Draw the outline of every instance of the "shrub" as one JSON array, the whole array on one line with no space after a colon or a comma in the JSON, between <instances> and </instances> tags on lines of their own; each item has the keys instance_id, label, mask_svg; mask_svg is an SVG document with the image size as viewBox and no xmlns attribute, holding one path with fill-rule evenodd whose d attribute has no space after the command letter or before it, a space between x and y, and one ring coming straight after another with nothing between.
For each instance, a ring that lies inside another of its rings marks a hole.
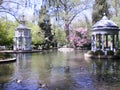
<instances>
[{"instance_id":1,"label":"shrub","mask_svg":"<svg viewBox=\"0 0 120 90\"><path fill-rule=\"evenodd\" d=\"M96 50L95 53L95 55L104 55L104 52L101 50Z\"/></svg>"},{"instance_id":2,"label":"shrub","mask_svg":"<svg viewBox=\"0 0 120 90\"><path fill-rule=\"evenodd\" d=\"M12 58L12 55L9 53L4 53L4 57L7 58Z\"/></svg>"},{"instance_id":3,"label":"shrub","mask_svg":"<svg viewBox=\"0 0 120 90\"><path fill-rule=\"evenodd\" d=\"M117 50L116 53L117 56L120 56L120 50Z\"/></svg>"},{"instance_id":4,"label":"shrub","mask_svg":"<svg viewBox=\"0 0 120 90\"><path fill-rule=\"evenodd\" d=\"M88 51L87 54L92 55L94 55L94 51Z\"/></svg>"},{"instance_id":5,"label":"shrub","mask_svg":"<svg viewBox=\"0 0 120 90\"><path fill-rule=\"evenodd\" d=\"M7 58L12 58L12 55L7 53L0 53L0 60Z\"/></svg>"},{"instance_id":6,"label":"shrub","mask_svg":"<svg viewBox=\"0 0 120 90\"><path fill-rule=\"evenodd\" d=\"M0 53L0 60L5 58L4 53Z\"/></svg>"},{"instance_id":7,"label":"shrub","mask_svg":"<svg viewBox=\"0 0 120 90\"><path fill-rule=\"evenodd\" d=\"M110 51L107 51L107 55L114 55L114 52L112 50L108 50Z\"/></svg>"}]
</instances>

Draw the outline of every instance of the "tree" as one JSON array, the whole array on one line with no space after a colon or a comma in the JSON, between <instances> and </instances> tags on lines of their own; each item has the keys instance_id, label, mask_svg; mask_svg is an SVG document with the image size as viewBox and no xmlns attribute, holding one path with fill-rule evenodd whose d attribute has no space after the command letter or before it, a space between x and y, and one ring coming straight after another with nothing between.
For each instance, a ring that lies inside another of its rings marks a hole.
<instances>
[{"instance_id":1,"label":"tree","mask_svg":"<svg viewBox=\"0 0 120 90\"><path fill-rule=\"evenodd\" d=\"M83 11L88 9L89 7L90 9L90 2L87 0L79 1L81 0L42 0L47 2L43 2L48 5L44 8L47 8L47 12L49 15L50 13L53 18L55 16L56 17L56 21L61 21L63 25L61 26L64 26L65 33L66 35L67 41L69 44L70 39L69 41L69 38L67 38L69 36L70 32L70 26L72 22L76 17L78 15ZM48 11L50 10L51 12Z\"/></svg>"},{"instance_id":2,"label":"tree","mask_svg":"<svg viewBox=\"0 0 120 90\"><path fill-rule=\"evenodd\" d=\"M110 17L109 9L110 7L107 1L107 0L95 0L95 5L94 3L93 8L92 21L93 25L95 23L102 18L103 14L105 13L107 17L108 15L109 19Z\"/></svg>"},{"instance_id":3,"label":"tree","mask_svg":"<svg viewBox=\"0 0 120 90\"><path fill-rule=\"evenodd\" d=\"M112 18L113 21L119 26L120 26L119 17L120 19L120 0L114 0L110 2L111 4L111 12L113 17Z\"/></svg>"},{"instance_id":4,"label":"tree","mask_svg":"<svg viewBox=\"0 0 120 90\"><path fill-rule=\"evenodd\" d=\"M2 14L5 15L5 14L8 15L6 14L12 15L19 23L18 16L18 12L20 8L18 8L22 6L23 8L22 4L19 3L21 2L17 2L12 0L0 0L0 12L2 16Z\"/></svg>"},{"instance_id":5,"label":"tree","mask_svg":"<svg viewBox=\"0 0 120 90\"><path fill-rule=\"evenodd\" d=\"M0 18L0 45L10 46L13 45L13 34L14 36L13 31L14 33L13 29L16 27L14 26L13 25L13 24L16 25L12 22L7 20L7 22L5 18Z\"/></svg>"},{"instance_id":6,"label":"tree","mask_svg":"<svg viewBox=\"0 0 120 90\"><path fill-rule=\"evenodd\" d=\"M31 24L33 23L28 22L27 26L28 25L31 29L31 30L32 44L35 45L41 45L39 44L44 43L44 34L41 29L40 30L38 25Z\"/></svg>"},{"instance_id":7,"label":"tree","mask_svg":"<svg viewBox=\"0 0 120 90\"><path fill-rule=\"evenodd\" d=\"M82 28L78 28L76 29L70 33L69 37L70 41L70 47L74 47L74 48L78 47L82 47L86 44L90 44L90 40L91 41L88 37L87 34L88 36L87 32L88 34L87 29Z\"/></svg>"},{"instance_id":8,"label":"tree","mask_svg":"<svg viewBox=\"0 0 120 90\"><path fill-rule=\"evenodd\" d=\"M115 11L114 14L112 11L112 15L113 13L116 17L119 16L120 3L120 0L114 0L110 1L110 2L112 9L116 10Z\"/></svg>"},{"instance_id":9,"label":"tree","mask_svg":"<svg viewBox=\"0 0 120 90\"><path fill-rule=\"evenodd\" d=\"M58 25L56 27L55 25L53 29L56 29L54 30L55 36L56 41L57 39L58 45L58 46L62 46L66 44L66 36L64 32L64 29Z\"/></svg>"},{"instance_id":10,"label":"tree","mask_svg":"<svg viewBox=\"0 0 120 90\"><path fill-rule=\"evenodd\" d=\"M41 29L44 33L45 43L44 42L44 47L45 49L49 49L51 45L54 45L54 36L51 31L52 30L51 27L50 18L48 14L47 13L47 7L46 9L47 5L43 5L45 6L41 6L41 9L39 13L40 18L39 16L39 20L38 24Z\"/></svg>"}]
</instances>

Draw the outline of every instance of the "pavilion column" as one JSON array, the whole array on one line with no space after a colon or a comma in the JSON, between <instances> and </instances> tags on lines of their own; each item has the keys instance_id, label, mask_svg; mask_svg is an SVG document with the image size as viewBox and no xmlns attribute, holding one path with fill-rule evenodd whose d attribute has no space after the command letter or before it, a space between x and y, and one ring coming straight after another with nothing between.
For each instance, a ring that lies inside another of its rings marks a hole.
<instances>
[{"instance_id":1,"label":"pavilion column","mask_svg":"<svg viewBox=\"0 0 120 90\"><path fill-rule=\"evenodd\" d=\"M25 50L25 37L23 37L23 40L22 47L23 45L22 50Z\"/></svg>"},{"instance_id":2,"label":"pavilion column","mask_svg":"<svg viewBox=\"0 0 120 90\"><path fill-rule=\"evenodd\" d=\"M101 48L101 34L98 34L99 40L98 39L99 43L99 51Z\"/></svg>"},{"instance_id":3,"label":"pavilion column","mask_svg":"<svg viewBox=\"0 0 120 90\"><path fill-rule=\"evenodd\" d=\"M17 50L19 50L19 45L20 41L19 43L20 39L18 36L17 41Z\"/></svg>"},{"instance_id":4,"label":"pavilion column","mask_svg":"<svg viewBox=\"0 0 120 90\"><path fill-rule=\"evenodd\" d=\"M119 35L117 33L116 38L116 49L120 48L119 47Z\"/></svg>"},{"instance_id":5,"label":"pavilion column","mask_svg":"<svg viewBox=\"0 0 120 90\"><path fill-rule=\"evenodd\" d=\"M96 38L96 33L94 36L94 50L95 52L97 48L96 47L96 41L97 43Z\"/></svg>"},{"instance_id":6,"label":"pavilion column","mask_svg":"<svg viewBox=\"0 0 120 90\"><path fill-rule=\"evenodd\" d=\"M102 34L102 49L104 52L104 34Z\"/></svg>"},{"instance_id":7,"label":"pavilion column","mask_svg":"<svg viewBox=\"0 0 120 90\"><path fill-rule=\"evenodd\" d=\"M14 40L14 50L18 49L17 48L17 37L15 37Z\"/></svg>"},{"instance_id":8,"label":"pavilion column","mask_svg":"<svg viewBox=\"0 0 120 90\"><path fill-rule=\"evenodd\" d=\"M113 35L111 35L111 41L110 46L110 50L113 50Z\"/></svg>"},{"instance_id":9,"label":"pavilion column","mask_svg":"<svg viewBox=\"0 0 120 90\"><path fill-rule=\"evenodd\" d=\"M115 50L115 35L113 35L113 43L112 41L113 45L113 50Z\"/></svg>"},{"instance_id":10,"label":"pavilion column","mask_svg":"<svg viewBox=\"0 0 120 90\"><path fill-rule=\"evenodd\" d=\"M16 37L16 42L15 40L16 44L16 51L18 48L18 43L19 45L18 41L18 37Z\"/></svg>"},{"instance_id":11,"label":"pavilion column","mask_svg":"<svg viewBox=\"0 0 120 90\"><path fill-rule=\"evenodd\" d=\"M106 48L108 48L108 35L106 33Z\"/></svg>"},{"instance_id":12,"label":"pavilion column","mask_svg":"<svg viewBox=\"0 0 120 90\"><path fill-rule=\"evenodd\" d=\"M94 50L94 35L92 35L91 39L92 41L92 43L91 48L93 52Z\"/></svg>"}]
</instances>

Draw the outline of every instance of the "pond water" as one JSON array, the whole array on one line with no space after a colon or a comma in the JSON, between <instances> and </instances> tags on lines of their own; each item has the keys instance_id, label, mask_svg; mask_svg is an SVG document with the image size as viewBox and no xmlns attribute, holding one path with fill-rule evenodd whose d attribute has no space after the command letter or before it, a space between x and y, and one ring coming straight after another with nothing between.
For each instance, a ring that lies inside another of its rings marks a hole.
<instances>
[{"instance_id":1,"label":"pond water","mask_svg":"<svg viewBox=\"0 0 120 90\"><path fill-rule=\"evenodd\" d=\"M88 59L84 59L84 52L83 51L79 51L63 53L56 51L43 51L45 52L36 53L16 54L15 56L17 57L17 61L12 63L0 64L0 90L120 90L120 60L109 60L111 59L101 60L97 59L93 60Z\"/></svg>"}]
</instances>

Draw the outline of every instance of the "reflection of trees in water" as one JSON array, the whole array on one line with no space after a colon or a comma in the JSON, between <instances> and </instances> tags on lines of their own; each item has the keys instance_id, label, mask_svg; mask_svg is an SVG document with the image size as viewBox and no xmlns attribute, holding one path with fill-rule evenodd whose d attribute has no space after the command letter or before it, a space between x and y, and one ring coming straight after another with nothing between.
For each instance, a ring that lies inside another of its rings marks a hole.
<instances>
[{"instance_id":1,"label":"reflection of trees in water","mask_svg":"<svg viewBox=\"0 0 120 90\"><path fill-rule=\"evenodd\" d=\"M13 64L0 64L0 90L3 90L4 86L4 84L8 82L10 80L11 74L12 76L14 69L13 71L14 67L13 69Z\"/></svg>"},{"instance_id":2,"label":"reflection of trees in water","mask_svg":"<svg viewBox=\"0 0 120 90\"><path fill-rule=\"evenodd\" d=\"M96 79L96 81L101 82L113 83L114 82L120 82L120 76L119 78L120 74L120 61L118 60L93 60L93 71L94 77L92 77Z\"/></svg>"},{"instance_id":3,"label":"reflection of trees in water","mask_svg":"<svg viewBox=\"0 0 120 90\"><path fill-rule=\"evenodd\" d=\"M64 78L54 84L55 85L51 87L53 88L49 90L57 90L55 89L62 90L81 90L79 89L83 90L85 85L80 84L83 82L86 82L87 78L89 78L86 74L85 76L81 73L85 72L86 69L84 65L86 65L84 61L85 60L81 60L80 58L68 58L65 63L66 63L64 67L61 67L63 71L61 74L61 76ZM82 62L82 66L81 64Z\"/></svg>"}]
</instances>

